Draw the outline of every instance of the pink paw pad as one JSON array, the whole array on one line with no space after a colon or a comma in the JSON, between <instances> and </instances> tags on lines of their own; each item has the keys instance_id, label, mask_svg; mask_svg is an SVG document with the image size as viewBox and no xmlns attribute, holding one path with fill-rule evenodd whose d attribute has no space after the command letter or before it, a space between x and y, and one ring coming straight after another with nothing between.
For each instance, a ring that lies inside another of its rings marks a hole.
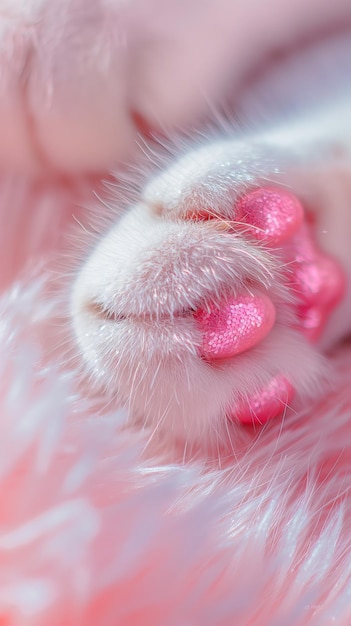
<instances>
[{"instance_id":1,"label":"pink paw pad","mask_svg":"<svg viewBox=\"0 0 351 626\"><path fill-rule=\"evenodd\" d=\"M292 288L296 293L298 297L297 315L300 321L302 331L312 342L318 339L331 312L342 298L345 288L345 277L338 263L334 260L319 251L312 237L311 230L307 225L303 225L293 239L287 254L287 259L292 272L288 279Z\"/></svg>"},{"instance_id":2,"label":"pink paw pad","mask_svg":"<svg viewBox=\"0 0 351 626\"><path fill-rule=\"evenodd\" d=\"M247 226L246 230L254 239L274 245L280 244L294 234L302 223L304 214L302 205L299 201L292 193L277 188L263 187L251 191L240 199L238 205L238 213Z\"/></svg>"},{"instance_id":3,"label":"pink paw pad","mask_svg":"<svg viewBox=\"0 0 351 626\"><path fill-rule=\"evenodd\" d=\"M223 303L220 307L210 306L208 310L200 309L194 315L202 334L203 339L201 351L203 358L213 360L233 357L251 348L264 339L274 325L275 319L275 306L265 294L240 296Z\"/></svg>"},{"instance_id":4,"label":"pink paw pad","mask_svg":"<svg viewBox=\"0 0 351 626\"><path fill-rule=\"evenodd\" d=\"M254 395L249 402L242 402L237 409L235 413L232 417L233 420L239 420L241 423L251 425L258 424L262 425L278 415L282 414L289 405L294 395L294 389L287 379L281 375L277 375L268 383L262 391Z\"/></svg>"}]
</instances>

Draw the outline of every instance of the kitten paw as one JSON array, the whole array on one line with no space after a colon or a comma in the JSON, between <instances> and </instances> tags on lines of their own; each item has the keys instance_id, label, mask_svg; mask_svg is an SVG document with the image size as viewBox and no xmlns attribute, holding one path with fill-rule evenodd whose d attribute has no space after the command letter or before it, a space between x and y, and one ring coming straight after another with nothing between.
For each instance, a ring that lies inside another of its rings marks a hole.
<instances>
[{"instance_id":1,"label":"kitten paw","mask_svg":"<svg viewBox=\"0 0 351 626\"><path fill-rule=\"evenodd\" d=\"M163 430L191 441L216 441L225 436L229 422L262 423L284 412L294 396L304 397L320 384L325 362L314 345L329 315L342 295L343 277L336 262L320 252L314 239L313 225L298 197L277 183L268 183L261 166L261 157L229 157L226 150L219 153L215 146L209 151L199 151L187 157L158 177L145 189L142 202L129 210L100 242L80 272L74 287L72 302L74 330L89 371L110 396L128 407L131 418L149 426L155 431Z\"/></svg>"}]
</instances>

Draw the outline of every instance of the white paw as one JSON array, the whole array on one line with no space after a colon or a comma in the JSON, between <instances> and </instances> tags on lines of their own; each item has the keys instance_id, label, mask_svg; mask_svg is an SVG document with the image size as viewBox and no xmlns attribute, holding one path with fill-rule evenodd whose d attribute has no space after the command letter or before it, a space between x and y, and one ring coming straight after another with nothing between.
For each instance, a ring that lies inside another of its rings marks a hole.
<instances>
[{"instance_id":1,"label":"white paw","mask_svg":"<svg viewBox=\"0 0 351 626\"><path fill-rule=\"evenodd\" d=\"M341 277L331 261L317 252L306 216L297 199L279 184L279 173L275 163L276 151L264 145L221 141L190 153L148 184L139 204L130 209L100 241L81 270L74 285L72 304L74 330L88 370L109 396L129 407L131 419L186 440L212 443L225 436L229 421L264 421L284 411L294 395L301 398L317 387L325 364L312 343L341 292Z\"/></svg>"}]
</instances>

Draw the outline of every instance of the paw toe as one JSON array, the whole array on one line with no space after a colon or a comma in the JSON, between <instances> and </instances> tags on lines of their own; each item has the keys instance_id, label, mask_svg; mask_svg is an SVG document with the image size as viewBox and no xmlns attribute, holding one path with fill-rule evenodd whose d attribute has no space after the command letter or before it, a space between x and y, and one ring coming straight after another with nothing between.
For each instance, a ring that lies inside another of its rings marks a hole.
<instances>
[{"instance_id":1,"label":"paw toe","mask_svg":"<svg viewBox=\"0 0 351 626\"><path fill-rule=\"evenodd\" d=\"M238 203L238 212L242 219L248 226L248 231L251 236L259 241L263 241L271 245L280 244L285 241L293 234L294 234L302 223L304 215L303 208L296 196L286 191L277 188L261 187L243 196Z\"/></svg>"},{"instance_id":2,"label":"paw toe","mask_svg":"<svg viewBox=\"0 0 351 626\"><path fill-rule=\"evenodd\" d=\"M233 357L257 345L267 335L274 325L276 314L275 307L266 294L246 294L225 302L220 306L210 306L206 309L199 309L194 316L201 332L203 341L201 351L203 357L211 361L218 359Z\"/></svg>"}]
</instances>

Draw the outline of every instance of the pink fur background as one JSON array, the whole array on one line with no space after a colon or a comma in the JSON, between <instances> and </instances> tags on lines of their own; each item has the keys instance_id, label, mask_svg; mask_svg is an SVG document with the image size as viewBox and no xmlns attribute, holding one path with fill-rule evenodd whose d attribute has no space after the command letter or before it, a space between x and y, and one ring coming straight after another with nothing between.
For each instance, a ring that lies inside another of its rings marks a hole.
<instances>
[{"instance_id":1,"label":"pink fur background","mask_svg":"<svg viewBox=\"0 0 351 626\"><path fill-rule=\"evenodd\" d=\"M1 0L0 209L1 228L0 379L0 624L6 626L117 625L255 625L266 626L351 624L350 477L351 439L350 348L344 345L332 356L336 378L335 390L301 412L256 431L238 427L235 447L216 459L186 458L168 442L146 450L148 434L126 429L126 415L104 407L103 398L88 399L74 360L66 358L70 338L66 313L70 282L60 278L74 263L70 232L75 220L84 220L102 175L127 156L137 158L136 127L166 130L179 125L186 128L212 103L257 65L258 58L283 44L345 19L350 12L349 2L270 2L270 11L260 3L206 2L171 3L155 0L128 2L73 0L30 2ZM235 60L228 69L228 55Z\"/></svg>"}]
</instances>

